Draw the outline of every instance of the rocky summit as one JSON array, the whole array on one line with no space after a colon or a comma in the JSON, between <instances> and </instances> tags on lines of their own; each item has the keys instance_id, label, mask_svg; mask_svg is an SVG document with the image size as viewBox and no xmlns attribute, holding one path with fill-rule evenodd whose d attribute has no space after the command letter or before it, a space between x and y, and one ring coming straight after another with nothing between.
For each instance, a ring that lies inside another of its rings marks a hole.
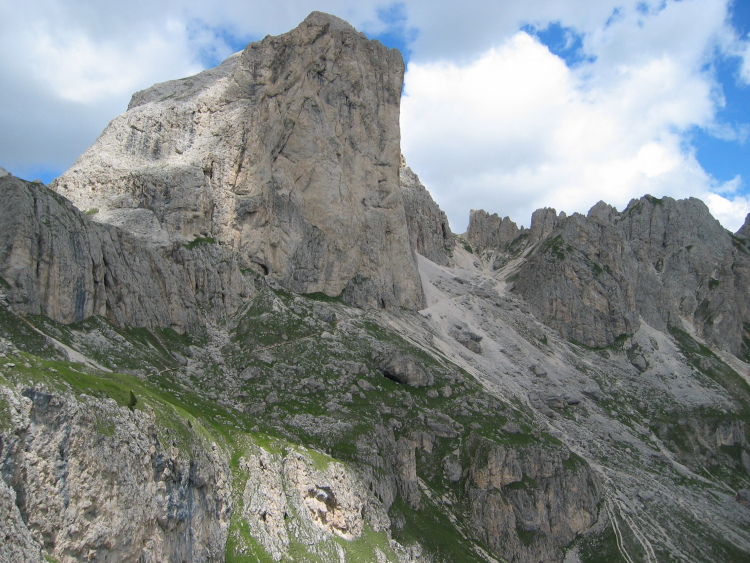
<instances>
[{"instance_id":1,"label":"rocky summit","mask_svg":"<svg viewBox=\"0 0 750 563\"><path fill-rule=\"evenodd\" d=\"M154 243L211 237L233 252L242 266L275 278L285 288L300 293L322 292L361 306L420 308L423 301L415 259L410 248L399 181L400 159L399 107L404 68L400 54L364 37L343 20L313 12L296 30L250 45L218 67L191 78L160 84L134 95L127 112L114 120L76 164L55 182L54 188L83 210L96 210L95 220L123 227Z\"/></svg>"},{"instance_id":2,"label":"rocky summit","mask_svg":"<svg viewBox=\"0 0 750 563\"><path fill-rule=\"evenodd\" d=\"M402 57L332 16L315 12L291 32L254 43L213 70L135 93L126 113L116 118L74 166L49 186L22 180L0 168L0 509L0 561L243 562L247 561L446 562L748 561L750 548L750 218L736 234L724 230L701 201L643 196L621 211L601 202L584 215L540 209L527 229L488 211L473 211L467 234L452 234L447 219L400 154L399 105L403 75Z\"/></svg>"}]
</instances>

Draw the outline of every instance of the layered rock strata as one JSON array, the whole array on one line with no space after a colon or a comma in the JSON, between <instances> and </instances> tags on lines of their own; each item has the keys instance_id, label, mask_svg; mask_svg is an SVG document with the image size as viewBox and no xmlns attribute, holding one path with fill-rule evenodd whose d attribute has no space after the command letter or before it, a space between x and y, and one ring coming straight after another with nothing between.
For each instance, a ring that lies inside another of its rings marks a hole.
<instances>
[{"instance_id":1,"label":"layered rock strata","mask_svg":"<svg viewBox=\"0 0 750 563\"><path fill-rule=\"evenodd\" d=\"M113 120L93 146L53 186L83 210L97 210L96 219L137 230L136 224L151 224L139 234L148 240L213 238L235 253L243 268L253 268L276 279L286 288L299 293L325 292L361 306L418 308L424 303L415 260L410 247L402 194L399 185L400 151L399 109L404 67L400 54L366 37L338 18L314 11L297 29L250 45L214 69L186 79L160 84L134 95L127 112Z\"/></svg>"},{"instance_id":2,"label":"layered rock strata","mask_svg":"<svg viewBox=\"0 0 750 563\"><path fill-rule=\"evenodd\" d=\"M21 561L15 557L25 554L29 561L42 561L41 548L62 561L190 561L203 562L223 560L231 507L229 470L222 452L193 433L190 451L174 447L179 437L158 433L154 413L117 406L114 401L90 397L80 400L39 387L26 387L17 392L3 388L2 402L7 416L0 434L0 512L10 511L11 519L3 522L4 533L8 533L7 522L14 528L12 545L0 546L0 554L9 556L3 561ZM8 497L16 499L9 508Z\"/></svg>"},{"instance_id":3,"label":"layered rock strata","mask_svg":"<svg viewBox=\"0 0 750 563\"><path fill-rule=\"evenodd\" d=\"M742 229L735 235L723 229L699 199L678 200L647 196L632 201L622 213L600 201L587 215L557 216L553 210L539 210L534 215L530 229L518 229L508 221L480 212L472 213L469 239L480 247L526 254L526 259L514 275L514 290L525 298L534 314L569 338L594 347L610 346L619 336L636 332L642 320L661 331L674 326L696 333L708 341L737 355L741 353L746 322L750 321L750 247ZM509 246L520 237L527 239L515 248Z\"/></svg>"},{"instance_id":4,"label":"layered rock strata","mask_svg":"<svg viewBox=\"0 0 750 563\"><path fill-rule=\"evenodd\" d=\"M151 246L120 228L94 222L63 198L39 184L28 183L11 176L0 178L0 190L4 203L0 210L0 273L9 302L16 312L23 315L44 314L59 322L70 323L96 315L105 317L116 324L151 327L169 327L181 332L202 326L207 312L219 316L233 312L254 290L241 271L238 263L219 246L206 239L187 245L171 243L163 247Z\"/></svg>"}]
</instances>

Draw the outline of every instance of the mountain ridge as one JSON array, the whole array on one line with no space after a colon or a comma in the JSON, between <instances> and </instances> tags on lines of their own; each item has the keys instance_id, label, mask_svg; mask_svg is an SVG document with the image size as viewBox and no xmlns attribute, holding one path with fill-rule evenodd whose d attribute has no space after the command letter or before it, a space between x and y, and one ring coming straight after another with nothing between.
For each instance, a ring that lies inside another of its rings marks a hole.
<instances>
[{"instance_id":1,"label":"mountain ridge","mask_svg":"<svg viewBox=\"0 0 750 563\"><path fill-rule=\"evenodd\" d=\"M467 233L459 236L399 152L397 111L404 66L399 57L333 16L314 12L294 31L250 45L214 70L135 93L129 108L52 188L0 174L0 356L0 530L13 541L0 542L0 560L73 561L469 561L744 561L750 551L750 350L748 221L736 234L723 230L698 201L640 197L621 212L601 202L585 216L538 209L528 230L484 211L473 211Z\"/></svg>"}]
</instances>

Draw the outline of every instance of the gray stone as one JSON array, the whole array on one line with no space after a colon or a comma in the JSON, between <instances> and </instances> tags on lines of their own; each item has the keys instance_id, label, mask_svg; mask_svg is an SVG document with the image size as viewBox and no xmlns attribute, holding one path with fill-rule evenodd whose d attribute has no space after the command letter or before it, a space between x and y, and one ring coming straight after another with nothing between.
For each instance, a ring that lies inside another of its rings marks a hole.
<instances>
[{"instance_id":1,"label":"gray stone","mask_svg":"<svg viewBox=\"0 0 750 563\"><path fill-rule=\"evenodd\" d=\"M404 66L399 53L367 38L339 18L315 12L293 31L254 43L219 66L189 78L156 85L133 96L127 112L114 119L91 148L69 170L54 182L54 188L83 210L98 209L93 218L135 229L134 225L151 225L138 236L153 241L213 239L234 252L244 268L253 269L295 292L339 295L358 306L422 308L423 294L410 239L399 176L401 165L399 115Z\"/></svg>"},{"instance_id":2,"label":"gray stone","mask_svg":"<svg viewBox=\"0 0 750 563\"><path fill-rule=\"evenodd\" d=\"M380 368L383 375L387 378L398 383L404 384L415 387L421 387L430 385L434 382L432 376L421 367L414 358L397 353L381 363Z\"/></svg>"},{"instance_id":3,"label":"gray stone","mask_svg":"<svg viewBox=\"0 0 750 563\"><path fill-rule=\"evenodd\" d=\"M374 391L375 387L369 382L365 380L361 379L360 378L357 382L357 386L364 391Z\"/></svg>"},{"instance_id":4,"label":"gray stone","mask_svg":"<svg viewBox=\"0 0 750 563\"><path fill-rule=\"evenodd\" d=\"M456 238L450 229L446 215L436 204L417 176L406 164L402 157L400 172L400 181L411 245L416 252L436 263L448 266Z\"/></svg>"}]
</instances>

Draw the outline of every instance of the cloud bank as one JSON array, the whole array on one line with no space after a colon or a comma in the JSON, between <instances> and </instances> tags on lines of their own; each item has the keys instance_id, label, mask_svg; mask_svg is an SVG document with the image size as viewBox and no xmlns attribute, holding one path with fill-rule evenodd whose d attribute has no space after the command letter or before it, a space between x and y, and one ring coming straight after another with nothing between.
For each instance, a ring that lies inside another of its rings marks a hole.
<instances>
[{"instance_id":1,"label":"cloud bank","mask_svg":"<svg viewBox=\"0 0 750 563\"><path fill-rule=\"evenodd\" d=\"M226 0L217 2L157 0L128 2L73 0L38 0L26 3L0 2L4 30L0 37L0 72L4 78L0 98L0 164L20 176L49 178L63 171L91 144L109 120L124 110L132 93L154 83L190 75L217 63L249 42L292 29L314 8L336 14L371 36L397 43L409 58L402 109L403 149L408 161L449 216L454 230L464 231L470 208L483 208L525 224L538 206L583 213L600 199L623 208L630 199L646 194L702 198L727 228L737 230L750 208L746 175L731 171L720 180L703 168L696 138L705 144L717 138L741 149L748 135L750 116L745 112L726 120L728 81L745 93L750 81L750 41L731 21L736 5L730 0L532 0L517 2L406 0L402 2L321 0L313 6L306 1ZM718 70L724 63L735 69L729 79Z\"/></svg>"}]
</instances>

